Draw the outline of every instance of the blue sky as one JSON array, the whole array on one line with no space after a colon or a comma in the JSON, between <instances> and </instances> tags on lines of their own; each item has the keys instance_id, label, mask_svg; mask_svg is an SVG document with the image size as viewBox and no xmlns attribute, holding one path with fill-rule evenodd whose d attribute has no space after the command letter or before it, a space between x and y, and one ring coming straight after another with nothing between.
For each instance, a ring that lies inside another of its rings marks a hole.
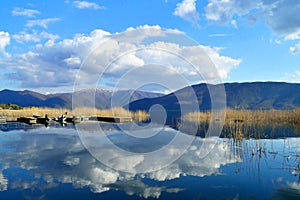
<instances>
[{"instance_id":1,"label":"blue sky","mask_svg":"<svg viewBox=\"0 0 300 200\"><path fill-rule=\"evenodd\" d=\"M128 30L142 30L153 27L157 30L176 30L196 41L207 53L220 71L220 77L223 82L272 81L300 82L300 14L300 2L296 0L180 0L153 0L149 1L133 0L90 0L86 1L60 0L47 1L31 0L27 1L3 0L0 3L0 72L0 89L7 88L17 90L29 89L45 93L72 91L75 79L82 64L92 49L92 43ZM98 87L110 89L110 81L115 82L115 75L112 69ZM142 65L145 57L134 53L131 62L126 62L127 70L129 65L137 67ZM89 76L87 70L84 75ZM183 48L177 51L183 52ZM138 60L140 64L133 62ZM158 75L152 74L154 78ZM196 55L196 51L191 53Z\"/></svg>"}]
</instances>

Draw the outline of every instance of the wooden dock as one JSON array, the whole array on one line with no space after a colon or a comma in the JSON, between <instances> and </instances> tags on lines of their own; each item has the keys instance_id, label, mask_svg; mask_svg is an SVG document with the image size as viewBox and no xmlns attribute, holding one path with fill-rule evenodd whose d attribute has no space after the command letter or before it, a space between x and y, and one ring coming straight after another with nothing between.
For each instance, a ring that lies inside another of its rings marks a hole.
<instances>
[{"instance_id":1,"label":"wooden dock","mask_svg":"<svg viewBox=\"0 0 300 200\"><path fill-rule=\"evenodd\" d=\"M113 117L97 116L92 116L88 119L91 121L99 121L104 122L119 123L128 123L132 122L132 118L130 117Z\"/></svg>"},{"instance_id":2,"label":"wooden dock","mask_svg":"<svg viewBox=\"0 0 300 200\"><path fill-rule=\"evenodd\" d=\"M33 119L34 117L36 119L36 123L41 124L47 124L51 121L50 120L47 115L44 117L37 115L33 115Z\"/></svg>"},{"instance_id":3,"label":"wooden dock","mask_svg":"<svg viewBox=\"0 0 300 200\"><path fill-rule=\"evenodd\" d=\"M74 116L72 117L68 117L64 120L68 123L80 123L82 121L81 118L81 117Z\"/></svg>"},{"instance_id":4,"label":"wooden dock","mask_svg":"<svg viewBox=\"0 0 300 200\"><path fill-rule=\"evenodd\" d=\"M19 122L29 124L36 124L37 123L37 119L33 117L19 117L18 119L17 117L17 122Z\"/></svg>"},{"instance_id":5,"label":"wooden dock","mask_svg":"<svg viewBox=\"0 0 300 200\"><path fill-rule=\"evenodd\" d=\"M79 123L89 121L95 121L113 123L129 123L133 121L131 117L120 117L100 116L69 116L71 117L67 117L61 122L66 123ZM18 117L16 122L23 123L31 125L34 124L49 124L51 121L60 122L57 118L53 118L52 121L50 118L46 117L36 116L32 116L34 117ZM0 123L6 123L7 121L5 117L1 118L0 116Z\"/></svg>"},{"instance_id":6,"label":"wooden dock","mask_svg":"<svg viewBox=\"0 0 300 200\"><path fill-rule=\"evenodd\" d=\"M37 123L42 124L44 124L49 123L50 119L48 118L43 117L39 117L37 118L36 119Z\"/></svg>"}]
</instances>

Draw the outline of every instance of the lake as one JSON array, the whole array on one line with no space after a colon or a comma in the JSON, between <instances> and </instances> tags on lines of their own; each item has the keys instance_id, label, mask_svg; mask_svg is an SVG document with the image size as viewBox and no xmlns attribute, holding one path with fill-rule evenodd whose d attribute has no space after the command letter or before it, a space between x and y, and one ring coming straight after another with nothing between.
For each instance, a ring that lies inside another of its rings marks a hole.
<instances>
[{"instance_id":1,"label":"lake","mask_svg":"<svg viewBox=\"0 0 300 200\"><path fill-rule=\"evenodd\" d=\"M55 125L48 127L38 126L34 127L15 125L0 131L0 199L169 199L300 199L300 138L294 137L271 139L246 139L240 140L221 138L212 138L206 139L188 135L167 127L145 127L129 133L125 132L128 125L118 126L111 124L104 124L99 134L86 127L98 126L94 123L79 128L83 130L79 134L73 125L62 127ZM188 146L184 146L185 141Z\"/></svg>"}]
</instances>

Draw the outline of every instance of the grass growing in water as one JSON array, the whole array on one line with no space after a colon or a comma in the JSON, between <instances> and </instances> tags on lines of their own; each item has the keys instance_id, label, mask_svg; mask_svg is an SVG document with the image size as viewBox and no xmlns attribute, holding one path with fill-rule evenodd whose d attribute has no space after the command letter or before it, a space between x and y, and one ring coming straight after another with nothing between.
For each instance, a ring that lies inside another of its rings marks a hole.
<instances>
[{"instance_id":1,"label":"grass growing in water","mask_svg":"<svg viewBox=\"0 0 300 200\"><path fill-rule=\"evenodd\" d=\"M131 112L120 107L102 110L91 108L78 108L74 110L65 109L61 108L44 108L34 107L30 108L24 108L20 110L2 110L1 116L2 115L7 116L7 120L15 120L19 117L31 117L34 115L41 116L45 116L47 113L50 118L57 117L65 113L66 111L68 116L95 116L95 115L99 116L114 117L112 116L119 117L131 117L135 120L140 122L141 121L145 121L149 119L149 116L147 112L143 111Z\"/></svg>"},{"instance_id":2,"label":"grass growing in water","mask_svg":"<svg viewBox=\"0 0 300 200\"><path fill-rule=\"evenodd\" d=\"M235 110L227 109L226 114L224 125L221 136L226 137L233 137L237 139L250 137L259 139L260 138L268 138L276 137L276 134L283 134L300 133L300 109L288 110ZM181 127L188 132L188 128L189 124L198 124L198 135L204 136L211 119L211 112L193 112L189 113L183 117L186 123L184 123L185 127Z\"/></svg>"}]
</instances>

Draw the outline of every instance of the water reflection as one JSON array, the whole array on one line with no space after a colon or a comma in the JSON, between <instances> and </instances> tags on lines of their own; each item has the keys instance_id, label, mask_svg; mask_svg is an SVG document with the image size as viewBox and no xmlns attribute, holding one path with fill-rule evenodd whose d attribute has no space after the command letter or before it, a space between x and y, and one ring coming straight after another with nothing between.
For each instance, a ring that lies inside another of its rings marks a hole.
<instances>
[{"instance_id":1,"label":"water reflection","mask_svg":"<svg viewBox=\"0 0 300 200\"><path fill-rule=\"evenodd\" d=\"M300 137L300 124L252 124L236 123L232 122L231 124L225 124L221 133L221 137L228 138L238 138L236 137L244 138L267 139L273 139L291 137ZM203 122L197 125L198 127L197 132L197 136L204 137L206 136L209 126L209 122ZM196 124L192 122L187 122L180 125L181 131L188 134L194 134L195 130L190 128ZM178 129L177 124L172 128Z\"/></svg>"},{"instance_id":2,"label":"water reflection","mask_svg":"<svg viewBox=\"0 0 300 200\"><path fill-rule=\"evenodd\" d=\"M167 195L177 195L178 199L187 198L219 198L223 197L231 199L236 198L245 199L254 194L256 198L287 198L299 197L300 193L299 180L299 164L300 138L295 138L272 140L268 139L264 140L240 140L212 138L207 141L218 140L216 146L204 159L200 159L202 138L197 138L185 153L176 161L163 169L148 173L137 173L135 167L128 169L131 173L114 170L100 163L84 149L74 128L59 128L51 127L47 129L40 127L26 132L22 131L0 132L0 192L0 198L5 195L4 191L23 191L29 189L30 193L26 195L47 199L50 191L55 189L66 190L66 185L71 185L74 190L88 189L91 194L103 195L109 192L123 191L128 197L157 198L171 198ZM107 126L106 135L113 141L119 144L123 144L122 148L136 149L141 148L147 148L147 145L139 140L133 140L125 135L120 130L116 130L111 126ZM118 158L117 152L108 149L111 165L120 165L125 169L133 166L128 162L134 162L137 168L143 157ZM157 140L153 140L150 146L155 142L168 139L174 133L169 128L165 128ZM106 144L97 143L100 150L107 148ZM157 164L160 157L153 158L152 165ZM89 134L91 142L96 138ZM177 152L175 147L168 152ZM92 195L84 197L92 199Z\"/></svg>"},{"instance_id":3,"label":"water reflection","mask_svg":"<svg viewBox=\"0 0 300 200\"><path fill-rule=\"evenodd\" d=\"M84 149L79 140L74 129L57 129L53 128L47 129L32 129L30 133L18 132L2 132L0 137L1 155L0 189L3 191L9 189L23 190L28 188L42 190L60 186L58 185L68 183L72 184L74 188L83 188L88 187L93 193L101 193L110 190L121 190L130 195L134 194L146 198L150 197L159 198L162 192L171 193L178 193L186 188L178 187L156 186L143 181L145 179L156 181L172 180L184 176L192 175L201 177L220 173L220 166L241 161L239 157L235 156L228 148L228 144L223 142L219 142L212 152L204 159L199 159L200 149L200 144L202 139L198 138L184 155L174 163L164 169L150 173L145 173L141 174L116 171L99 163ZM115 159L110 160L117 165L130 166L125 158L121 160ZM119 141L128 142L128 138L117 136L121 133L112 131L110 137L119 137ZM14 179L7 175L12 169L18 169L13 172L19 179ZM100 149L105 148L104 143ZM160 158L153 158L154 161ZM132 157L128 159L132 162ZM112 155L117 156L113 152Z\"/></svg>"},{"instance_id":4,"label":"water reflection","mask_svg":"<svg viewBox=\"0 0 300 200\"><path fill-rule=\"evenodd\" d=\"M298 181L298 183L294 182L287 182L287 184L282 186L276 191L272 197L272 199L278 200L283 199L299 199L300 193L300 186Z\"/></svg>"}]
</instances>

